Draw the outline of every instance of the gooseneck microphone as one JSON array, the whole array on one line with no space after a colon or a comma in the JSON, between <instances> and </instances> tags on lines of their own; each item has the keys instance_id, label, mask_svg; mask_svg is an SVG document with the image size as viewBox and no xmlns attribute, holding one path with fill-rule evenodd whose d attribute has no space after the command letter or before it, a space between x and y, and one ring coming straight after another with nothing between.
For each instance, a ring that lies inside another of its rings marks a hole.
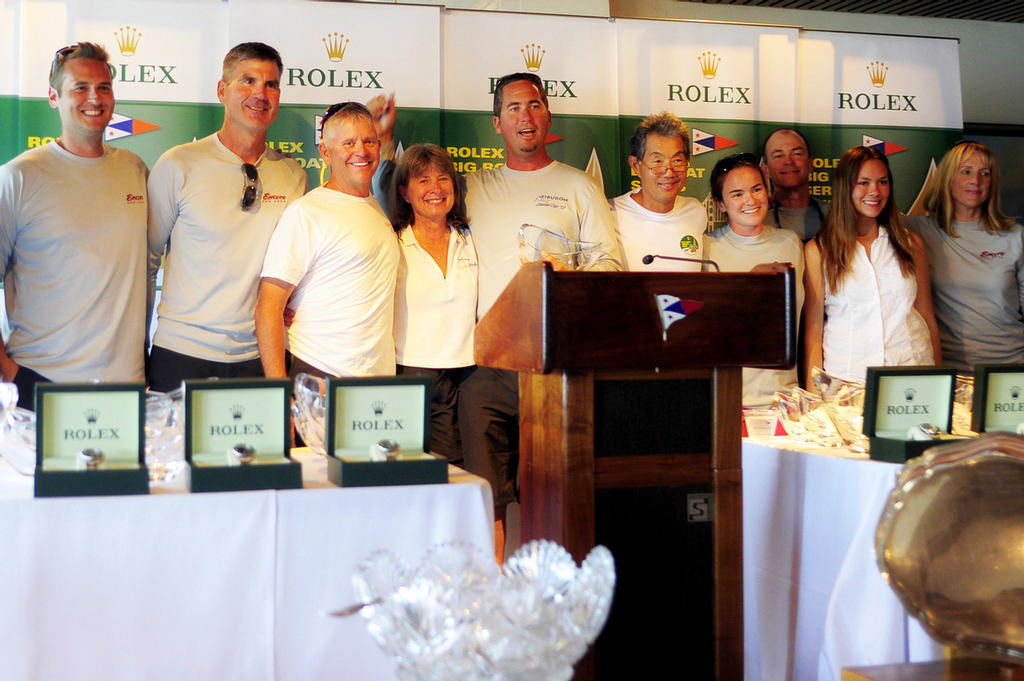
<instances>
[{"instance_id":1,"label":"gooseneck microphone","mask_svg":"<svg viewBox=\"0 0 1024 681\"><path fill-rule=\"evenodd\" d=\"M661 259L698 263L703 265L706 264L713 266L715 270L720 272L719 266L715 261L708 259L702 259L683 257L648 254L643 257L642 260L643 264L648 265L652 263L656 258Z\"/></svg>"}]
</instances>

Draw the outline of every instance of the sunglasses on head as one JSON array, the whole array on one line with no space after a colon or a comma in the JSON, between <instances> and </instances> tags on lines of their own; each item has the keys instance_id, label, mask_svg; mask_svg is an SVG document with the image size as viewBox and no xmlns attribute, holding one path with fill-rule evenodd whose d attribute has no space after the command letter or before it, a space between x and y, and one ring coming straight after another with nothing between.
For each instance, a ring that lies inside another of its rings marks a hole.
<instances>
[{"instance_id":1,"label":"sunglasses on head","mask_svg":"<svg viewBox=\"0 0 1024 681\"><path fill-rule=\"evenodd\" d=\"M74 44L62 48L56 51L50 70L50 76L51 78L56 71L73 53L79 49L79 44ZM115 67L111 64L106 64L109 70L112 78L115 76Z\"/></svg>"},{"instance_id":2,"label":"sunglasses on head","mask_svg":"<svg viewBox=\"0 0 1024 681\"><path fill-rule=\"evenodd\" d=\"M327 108L321 118L320 131L322 136L324 127L329 119L340 112L357 112L364 115L372 117L368 109L363 105L357 102L342 102L331 105Z\"/></svg>"}]
</instances>

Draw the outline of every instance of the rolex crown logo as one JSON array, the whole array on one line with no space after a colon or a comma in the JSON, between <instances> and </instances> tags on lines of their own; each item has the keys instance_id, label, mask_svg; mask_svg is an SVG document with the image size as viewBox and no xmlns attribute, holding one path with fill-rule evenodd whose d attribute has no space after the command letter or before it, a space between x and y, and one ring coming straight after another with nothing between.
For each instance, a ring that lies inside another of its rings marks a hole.
<instances>
[{"instance_id":1,"label":"rolex crown logo","mask_svg":"<svg viewBox=\"0 0 1024 681\"><path fill-rule=\"evenodd\" d=\"M716 53L710 52L704 52L697 58L701 68L703 76L707 79L714 79L717 73L717 69L721 59Z\"/></svg>"},{"instance_id":2,"label":"rolex crown logo","mask_svg":"<svg viewBox=\"0 0 1024 681\"><path fill-rule=\"evenodd\" d=\"M1020 395L1022 389L1018 386L1012 386L1010 389L1010 394L1013 399L1017 399Z\"/></svg>"},{"instance_id":3,"label":"rolex crown logo","mask_svg":"<svg viewBox=\"0 0 1024 681\"><path fill-rule=\"evenodd\" d=\"M123 27L114 33L117 42L118 48L121 54L129 57L134 55L138 46L142 34L137 32L137 30L131 27Z\"/></svg>"},{"instance_id":4,"label":"rolex crown logo","mask_svg":"<svg viewBox=\"0 0 1024 681\"><path fill-rule=\"evenodd\" d=\"M376 416L382 415L385 407L386 406L385 402L378 400L379 401L374 401L371 405L373 412Z\"/></svg>"},{"instance_id":5,"label":"rolex crown logo","mask_svg":"<svg viewBox=\"0 0 1024 681\"><path fill-rule=\"evenodd\" d=\"M84 415L88 424L96 424L98 419L99 413L98 409L93 408L85 410Z\"/></svg>"},{"instance_id":6,"label":"rolex crown logo","mask_svg":"<svg viewBox=\"0 0 1024 681\"><path fill-rule=\"evenodd\" d=\"M905 400L909 402L914 400L916 394L916 390L912 388L908 388L904 390Z\"/></svg>"},{"instance_id":7,"label":"rolex crown logo","mask_svg":"<svg viewBox=\"0 0 1024 681\"><path fill-rule=\"evenodd\" d=\"M236 404L230 407L230 411L231 415L234 420L241 420L244 414L245 410L242 405Z\"/></svg>"},{"instance_id":8,"label":"rolex crown logo","mask_svg":"<svg viewBox=\"0 0 1024 681\"><path fill-rule=\"evenodd\" d=\"M342 34L335 32L322 39L326 49L328 57L331 62L341 62L344 58L347 46L350 41Z\"/></svg>"},{"instance_id":9,"label":"rolex crown logo","mask_svg":"<svg viewBox=\"0 0 1024 681\"><path fill-rule=\"evenodd\" d=\"M527 44L521 51L528 71L533 72L539 71L546 51L542 49L539 45L533 44Z\"/></svg>"},{"instance_id":10,"label":"rolex crown logo","mask_svg":"<svg viewBox=\"0 0 1024 681\"><path fill-rule=\"evenodd\" d=\"M883 62L877 61L873 61L866 67L873 87L880 88L884 86L888 68Z\"/></svg>"}]
</instances>

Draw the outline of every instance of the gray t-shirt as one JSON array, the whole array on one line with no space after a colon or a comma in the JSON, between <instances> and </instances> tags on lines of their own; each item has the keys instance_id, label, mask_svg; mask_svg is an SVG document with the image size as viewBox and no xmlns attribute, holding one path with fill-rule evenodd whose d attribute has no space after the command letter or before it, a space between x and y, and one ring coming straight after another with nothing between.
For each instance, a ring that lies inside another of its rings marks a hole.
<instances>
[{"instance_id":1,"label":"gray t-shirt","mask_svg":"<svg viewBox=\"0 0 1024 681\"><path fill-rule=\"evenodd\" d=\"M1019 223L1003 234L988 234L980 222L954 222L955 237L950 236L926 216L908 216L905 223L923 238L929 258L934 310L939 330L944 363L966 370L978 363L1024 363L1024 318L1021 311L1024 298L1024 228Z\"/></svg>"},{"instance_id":2,"label":"gray t-shirt","mask_svg":"<svg viewBox=\"0 0 1024 681\"><path fill-rule=\"evenodd\" d=\"M55 382L144 381L146 283L146 166L138 156L126 150L105 146L103 155L94 159L73 155L55 142L28 150L0 168L0 276L4 276L6 305L11 332L5 346L12 360Z\"/></svg>"}]
</instances>

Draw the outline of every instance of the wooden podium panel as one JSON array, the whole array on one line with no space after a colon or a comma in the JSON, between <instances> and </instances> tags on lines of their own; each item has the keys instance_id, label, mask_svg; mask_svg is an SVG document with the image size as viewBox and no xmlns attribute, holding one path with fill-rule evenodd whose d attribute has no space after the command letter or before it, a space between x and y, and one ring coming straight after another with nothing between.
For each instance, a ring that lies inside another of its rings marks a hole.
<instances>
[{"instance_id":1,"label":"wooden podium panel","mask_svg":"<svg viewBox=\"0 0 1024 681\"><path fill-rule=\"evenodd\" d=\"M519 371L521 539L549 538L560 543L580 562L595 544L600 515L612 536L620 518L597 504L622 505L623 499L653 502L653 510L625 511L624 550L609 544L623 575L659 575L618 581L616 603L645 606L629 616L641 619L619 626L614 603L608 629L620 631L615 641L598 640L596 671L592 659L579 666L576 679L619 677L618 660L647 677L665 674L740 681L743 674L741 407L742 365L789 368L795 363L795 275L714 273L676 274L554 272L546 264L525 265L476 328L475 355L479 365ZM694 534L711 534L699 573L707 583L688 597L673 598L689 577L666 570L686 556L674 549L688 525L663 521L692 496L701 498L702 489L710 499L710 522ZM710 632L711 652L696 636L652 637L643 628L684 617L703 617L698 633ZM685 300L686 316L665 328L658 302ZM663 528L641 546L629 543L629 521ZM676 409L664 414L644 402L658 395ZM709 613L690 612L709 591ZM687 644L707 660L688 659ZM660 641L649 650L641 649L648 639Z\"/></svg>"}]
</instances>

